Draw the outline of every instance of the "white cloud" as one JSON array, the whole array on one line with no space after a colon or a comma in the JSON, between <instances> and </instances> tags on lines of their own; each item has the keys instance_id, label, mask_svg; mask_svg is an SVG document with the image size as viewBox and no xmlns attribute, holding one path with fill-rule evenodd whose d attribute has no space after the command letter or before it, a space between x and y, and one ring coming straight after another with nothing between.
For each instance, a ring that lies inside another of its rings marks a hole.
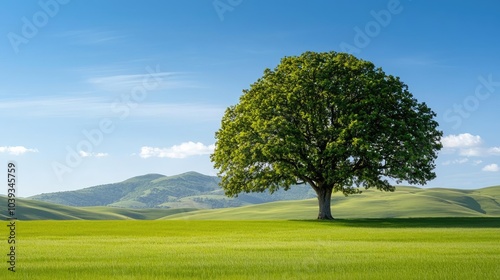
<instances>
[{"instance_id":1,"label":"white cloud","mask_svg":"<svg viewBox=\"0 0 500 280\"><path fill-rule=\"evenodd\" d=\"M30 152L37 153L38 151L37 149L33 149L27 148L23 146L2 146L4 147L0 147L0 153L6 153L12 155L21 155Z\"/></svg>"},{"instance_id":2,"label":"white cloud","mask_svg":"<svg viewBox=\"0 0 500 280\"><path fill-rule=\"evenodd\" d=\"M473 147L471 148L462 148L458 150L458 154L461 156L468 157L477 157L496 156L500 156L500 150L496 147L491 148L477 147Z\"/></svg>"},{"instance_id":3,"label":"white cloud","mask_svg":"<svg viewBox=\"0 0 500 280\"><path fill-rule=\"evenodd\" d=\"M449 135L442 138L441 141L443 145L444 148L455 148L474 147L479 146L482 144L482 140L480 136L478 135L472 135L468 133L462 133L464 134L453 135Z\"/></svg>"},{"instance_id":4,"label":"white cloud","mask_svg":"<svg viewBox=\"0 0 500 280\"><path fill-rule=\"evenodd\" d=\"M97 158L106 157L110 154L106 153L91 153L83 151L79 151L79 155L84 158L87 157L95 157Z\"/></svg>"},{"instance_id":5,"label":"white cloud","mask_svg":"<svg viewBox=\"0 0 500 280\"><path fill-rule=\"evenodd\" d=\"M488 154L493 155L500 155L500 147L492 147L488 149Z\"/></svg>"},{"instance_id":6,"label":"white cloud","mask_svg":"<svg viewBox=\"0 0 500 280\"><path fill-rule=\"evenodd\" d=\"M143 158L157 157L162 158L175 158L180 159L192 156L201 155L205 155L213 153L216 145L205 145L202 143L189 141L167 148L162 148L150 147L146 146L142 147L139 156Z\"/></svg>"},{"instance_id":7,"label":"white cloud","mask_svg":"<svg viewBox=\"0 0 500 280\"><path fill-rule=\"evenodd\" d=\"M443 165L458 164L463 164L468 162L470 160L467 158L459 158L461 159L454 160L450 160L443 163Z\"/></svg>"},{"instance_id":8,"label":"white cloud","mask_svg":"<svg viewBox=\"0 0 500 280\"><path fill-rule=\"evenodd\" d=\"M484 153L484 149L480 148L468 148L464 149L460 149L459 154L460 156L473 157L478 157L483 155Z\"/></svg>"},{"instance_id":9,"label":"white cloud","mask_svg":"<svg viewBox=\"0 0 500 280\"><path fill-rule=\"evenodd\" d=\"M106 153L97 153L93 156L98 157L106 157L110 154Z\"/></svg>"},{"instance_id":10,"label":"white cloud","mask_svg":"<svg viewBox=\"0 0 500 280\"><path fill-rule=\"evenodd\" d=\"M443 154L457 154L463 157L473 157L496 156L500 156L500 147L484 147L482 139L479 135L473 135L469 133L462 133L464 134L453 135L449 135L442 138L443 150Z\"/></svg>"},{"instance_id":11,"label":"white cloud","mask_svg":"<svg viewBox=\"0 0 500 280\"><path fill-rule=\"evenodd\" d=\"M481 170L488 172L496 172L500 171L500 167L496 164L489 164L491 165L487 165Z\"/></svg>"},{"instance_id":12,"label":"white cloud","mask_svg":"<svg viewBox=\"0 0 500 280\"><path fill-rule=\"evenodd\" d=\"M475 162L474 160L472 164L476 166L477 165L481 164L483 161L481 160L475 160Z\"/></svg>"}]
</instances>

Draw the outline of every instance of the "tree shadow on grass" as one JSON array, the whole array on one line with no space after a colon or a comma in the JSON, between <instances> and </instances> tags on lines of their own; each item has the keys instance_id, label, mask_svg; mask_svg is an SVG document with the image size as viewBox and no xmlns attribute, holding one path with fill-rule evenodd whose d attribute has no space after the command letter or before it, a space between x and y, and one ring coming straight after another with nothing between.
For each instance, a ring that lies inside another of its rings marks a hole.
<instances>
[{"instance_id":1,"label":"tree shadow on grass","mask_svg":"<svg viewBox=\"0 0 500 280\"><path fill-rule=\"evenodd\" d=\"M376 219L336 219L331 221L315 220L290 220L293 221L308 222L315 223L327 226L365 227L370 228L500 228L500 217L493 217L489 218L479 217L441 217L437 218L398 218Z\"/></svg>"}]
</instances>

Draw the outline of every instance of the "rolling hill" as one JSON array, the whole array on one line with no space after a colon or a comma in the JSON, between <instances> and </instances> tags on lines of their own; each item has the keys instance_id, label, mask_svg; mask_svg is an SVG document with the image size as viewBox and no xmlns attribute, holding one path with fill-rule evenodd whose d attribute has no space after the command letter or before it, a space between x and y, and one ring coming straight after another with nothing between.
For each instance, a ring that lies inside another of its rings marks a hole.
<instances>
[{"instance_id":1,"label":"rolling hill","mask_svg":"<svg viewBox=\"0 0 500 280\"><path fill-rule=\"evenodd\" d=\"M18 198L16 201L16 218L20 220L128 220L132 219L143 220L152 220L165 217L172 214L189 211L198 210L196 209L188 209L184 208L174 209L132 209L108 207L74 207L51 203L40 201ZM0 195L0 205L7 205L7 197ZM0 213L0 218L5 220L7 217L5 210Z\"/></svg>"},{"instance_id":2,"label":"rolling hill","mask_svg":"<svg viewBox=\"0 0 500 280\"><path fill-rule=\"evenodd\" d=\"M192 171L174 176L166 176L158 174L149 174L131 178L122 182L91 187L79 190L42 194L29 197L29 199L59 204L69 206L85 207L92 206L106 206L128 208L164 208L168 209L181 208L202 208L206 209L232 207L262 203L280 200L296 200L316 197L314 192L309 186L294 186L288 191L279 191L271 195L267 193L257 193L241 194L236 198L227 198L218 184L220 179L214 176L206 176Z\"/></svg>"},{"instance_id":3,"label":"rolling hill","mask_svg":"<svg viewBox=\"0 0 500 280\"><path fill-rule=\"evenodd\" d=\"M442 189L424 189L413 187L397 187L395 192L385 193L375 190L366 190L361 194L346 197L340 194L333 194L332 199L332 213L335 218L345 219L374 218L405 218L428 217L500 217L500 185L476 190ZM171 215L162 219L228 220L245 219L265 220L270 219L313 219L317 215L318 207L316 198L297 201L283 201L233 208L206 210L199 210Z\"/></svg>"},{"instance_id":4,"label":"rolling hill","mask_svg":"<svg viewBox=\"0 0 500 280\"><path fill-rule=\"evenodd\" d=\"M345 219L374 218L405 218L428 217L500 217L500 186L491 187L474 190L444 189L427 189L399 186L395 192L387 193L374 190L365 190L363 194L346 197L340 194L334 194L332 198L332 212L335 218ZM317 214L317 200L313 199L280 201L220 209L198 209L190 208L168 209L131 209L115 207L98 206L88 207L73 207L27 199L18 199L18 218L22 220L37 220L41 219L62 220L80 219L99 220L111 220L134 219L143 220L166 219L226 220L267 220L314 219ZM6 196L0 196L0 205L7 205ZM0 218L7 218L4 213L0 213Z\"/></svg>"}]
</instances>

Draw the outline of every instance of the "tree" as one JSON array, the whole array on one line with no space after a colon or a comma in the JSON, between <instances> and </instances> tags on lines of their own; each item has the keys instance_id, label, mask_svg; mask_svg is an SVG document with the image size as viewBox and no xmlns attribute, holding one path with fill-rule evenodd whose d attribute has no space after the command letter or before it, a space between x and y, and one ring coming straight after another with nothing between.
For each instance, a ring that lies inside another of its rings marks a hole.
<instances>
[{"instance_id":1,"label":"tree","mask_svg":"<svg viewBox=\"0 0 500 280\"><path fill-rule=\"evenodd\" d=\"M266 69L263 76L242 93L239 103L226 109L220 128L216 133L215 150L211 158L221 180L221 185L227 196L236 196L241 192L261 192L268 190L272 193L280 188L287 190L293 185L305 183L311 186L317 194L319 206L318 219L332 219L330 205L332 192L341 192L345 195L360 193L360 188L375 188L385 191L395 191L388 179L394 179L396 183L424 184L435 177L434 162L442 146L440 142L442 132L437 129L436 114L424 103L419 103L408 90L407 86L397 77L385 74L381 68L375 68L374 64L345 53L328 52L324 53L307 52L299 56L285 57L274 70Z\"/></svg>"}]
</instances>

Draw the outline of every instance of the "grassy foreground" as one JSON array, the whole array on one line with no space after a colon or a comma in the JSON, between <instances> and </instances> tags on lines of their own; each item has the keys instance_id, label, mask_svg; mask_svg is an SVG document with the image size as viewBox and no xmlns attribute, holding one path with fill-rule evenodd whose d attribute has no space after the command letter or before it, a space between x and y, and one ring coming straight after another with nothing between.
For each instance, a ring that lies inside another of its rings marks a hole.
<instances>
[{"instance_id":1,"label":"grassy foreground","mask_svg":"<svg viewBox=\"0 0 500 280\"><path fill-rule=\"evenodd\" d=\"M17 250L18 260L16 273L8 272L4 261L0 279L269 279L494 279L500 275L500 218L456 218L452 219L428 218L421 219L337 220L333 222L301 221L19 221Z\"/></svg>"}]
</instances>

